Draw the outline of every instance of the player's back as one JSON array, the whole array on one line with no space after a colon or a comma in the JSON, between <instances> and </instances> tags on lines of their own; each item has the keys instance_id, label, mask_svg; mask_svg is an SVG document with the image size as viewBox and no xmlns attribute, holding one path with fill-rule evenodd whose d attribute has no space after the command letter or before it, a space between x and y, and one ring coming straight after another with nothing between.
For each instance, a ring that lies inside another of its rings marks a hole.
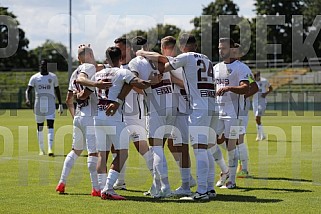
<instances>
[{"instance_id":1,"label":"player's back","mask_svg":"<svg viewBox=\"0 0 321 214\"><path fill-rule=\"evenodd\" d=\"M213 74L213 66L211 62L206 55L201 54L193 52L187 52L179 55L172 60L170 60L170 65L175 69L182 67L183 69L183 74L185 81L184 80L185 87L188 91L186 92L190 95L191 109L209 109L214 110L215 106L215 90Z\"/></svg>"}]
</instances>

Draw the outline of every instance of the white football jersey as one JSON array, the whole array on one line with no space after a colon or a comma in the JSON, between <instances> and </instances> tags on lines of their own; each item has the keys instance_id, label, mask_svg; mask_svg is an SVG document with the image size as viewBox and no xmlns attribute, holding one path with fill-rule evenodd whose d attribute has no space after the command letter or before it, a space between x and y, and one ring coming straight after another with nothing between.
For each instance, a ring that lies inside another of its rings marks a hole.
<instances>
[{"instance_id":1,"label":"white football jersey","mask_svg":"<svg viewBox=\"0 0 321 214\"><path fill-rule=\"evenodd\" d=\"M239 86L241 81L249 81L250 74L252 75L251 71L248 66L241 62L237 60L233 62L226 65L223 61L219 63L214 66L214 71L216 87L216 90L220 90L218 89L229 86ZM237 118L241 110L240 108L244 108L244 96L228 91L221 96L217 96L217 100L219 112L220 117L233 118Z\"/></svg>"},{"instance_id":2,"label":"white football jersey","mask_svg":"<svg viewBox=\"0 0 321 214\"><path fill-rule=\"evenodd\" d=\"M123 111L125 122L126 120L127 119L140 119L145 115L144 104L144 95L142 94L137 93L136 91L132 89L126 97L125 99L125 103ZM129 69L130 71L128 64L122 64L120 68L125 69Z\"/></svg>"},{"instance_id":3,"label":"white football jersey","mask_svg":"<svg viewBox=\"0 0 321 214\"><path fill-rule=\"evenodd\" d=\"M97 81L102 80L106 82L112 82L112 86L108 89L102 89L96 88L96 93L98 100L98 107L102 105L102 107L107 105L109 101L116 101L119 94L125 82L129 84L135 77L135 75L130 71L126 69L122 69L117 67L112 67L114 68L106 68L100 71L95 74L92 80Z\"/></svg>"},{"instance_id":4,"label":"white football jersey","mask_svg":"<svg viewBox=\"0 0 321 214\"><path fill-rule=\"evenodd\" d=\"M265 103L266 98L261 97L262 93L266 93L267 91L270 86L270 84L267 79L261 77L259 82L258 80L257 83L259 89L257 93L253 95L253 103L256 102L254 103L262 102L264 101Z\"/></svg>"},{"instance_id":5,"label":"white football jersey","mask_svg":"<svg viewBox=\"0 0 321 214\"><path fill-rule=\"evenodd\" d=\"M189 96L185 87L183 88L176 84L173 84L173 97L174 95L173 102L173 106L176 107L177 107L178 111L182 113L188 114L191 112L187 111L190 109ZM170 71L170 74L174 76L180 80L184 82L183 70L180 66L180 68ZM172 59L174 58L169 56L168 59Z\"/></svg>"},{"instance_id":6,"label":"white football jersey","mask_svg":"<svg viewBox=\"0 0 321 214\"><path fill-rule=\"evenodd\" d=\"M55 110L55 87L59 87L57 76L53 73L49 72L49 74L47 75L43 75L39 72L35 74L30 78L28 85L29 86L33 87L35 91L35 101L34 105L38 112L39 109L40 111L41 112L51 112L51 114L56 111Z\"/></svg>"},{"instance_id":7,"label":"white football jersey","mask_svg":"<svg viewBox=\"0 0 321 214\"><path fill-rule=\"evenodd\" d=\"M77 100L77 105L75 113L75 116L95 116L97 113L97 99L94 93L93 93L85 100ZM96 71L96 69L94 65L85 63L81 65L72 73L69 83L68 91L73 91L75 90L80 91L84 90L85 87L77 83L76 82L76 78L77 80L79 74L82 72L87 74L89 79L93 77L88 75L93 75ZM86 87L90 90L93 90L88 87Z\"/></svg>"},{"instance_id":8,"label":"white football jersey","mask_svg":"<svg viewBox=\"0 0 321 214\"><path fill-rule=\"evenodd\" d=\"M170 65L175 69L182 67L183 71L184 84L186 89L189 96L190 107L193 109L206 109L215 110L215 90L213 74L213 66L211 61L205 55L193 52L189 52L187 53L183 53L174 58L169 61Z\"/></svg>"},{"instance_id":9,"label":"white football jersey","mask_svg":"<svg viewBox=\"0 0 321 214\"><path fill-rule=\"evenodd\" d=\"M171 79L169 73L164 73L162 79L158 84L152 85L146 89L145 88L146 101L148 112L153 112L161 110L167 108L173 108L173 89ZM152 61L149 61L143 57L139 56L130 61L129 65L130 71L137 73L138 77L144 80L149 80L152 75L156 75L160 74L155 65Z\"/></svg>"}]
</instances>

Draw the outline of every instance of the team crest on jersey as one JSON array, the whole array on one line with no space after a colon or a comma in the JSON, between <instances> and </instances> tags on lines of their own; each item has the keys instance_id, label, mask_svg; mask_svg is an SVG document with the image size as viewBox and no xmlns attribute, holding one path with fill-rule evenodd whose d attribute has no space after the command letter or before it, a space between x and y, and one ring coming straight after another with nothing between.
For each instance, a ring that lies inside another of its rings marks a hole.
<instances>
[{"instance_id":1,"label":"team crest on jersey","mask_svg":"<svg viewBox=\"0 0 321 214\"><path fill-rule=\"evenodd\" d=\"M233 70L230 68L228 68L227 71L229 75L231 74Z\"/></svg>"},{"instance_id":2,"label":"team crest on jersey","mask_svg":"<svg viewBox=\"0 0 321 214\"><path fill-rule=\"evenodd\" d=\"M48 83L52 83L52 79L48 79Z\"/></svg>"}]
</instances>

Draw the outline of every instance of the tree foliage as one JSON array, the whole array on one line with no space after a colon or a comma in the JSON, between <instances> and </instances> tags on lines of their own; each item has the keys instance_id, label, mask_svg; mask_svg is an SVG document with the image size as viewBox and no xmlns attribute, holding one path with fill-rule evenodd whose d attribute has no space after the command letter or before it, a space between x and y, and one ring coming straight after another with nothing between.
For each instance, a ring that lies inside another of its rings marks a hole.
<instances>
[{"instance_id":1,"label":"tree foliage","mask_svg":"<svg viewBox=\"0 0 321 214\"><path fill-rule=\"evenodd\" d=\"M15 24L13 22L11 27L18 27L18 39L19 42L18 47L16 51L12 56L3 58L0 58L0 69L5 69L26 67L28 66L29 56L27 49L28 48L29 40L25 37L25 33L22 29L17 26L19 26L19 23L16 16L5 7L0 7L0 15L6 16L10 17L15 20ZM4 23L0 22L0 48L5 48L10 45L9 42L8 30L8 26L4 25Z\"/></svg>"}]
</instances>

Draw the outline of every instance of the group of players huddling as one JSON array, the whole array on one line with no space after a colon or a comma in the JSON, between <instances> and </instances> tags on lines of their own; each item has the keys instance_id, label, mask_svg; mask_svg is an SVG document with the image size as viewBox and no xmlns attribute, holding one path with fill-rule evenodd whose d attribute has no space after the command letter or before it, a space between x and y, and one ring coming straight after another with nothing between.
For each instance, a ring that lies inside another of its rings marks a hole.
<instances>
[{"instance_id":1,"label":"group of players huddling","mask_svg":"<svg viewBox=\"0 0 321 214\"><path fill-rule=\"evenodd\" d=\"M73 118L73 140L72 149L65 159L61 175L56 191L64 194L68 175L76 160L85 148L89 152L87 161L92 185L92 196L99 196L103 199L124 200L125 197L118 195L115 190L126 189L125 180L126 161L128 157L129 142L133 142L138 151L144 159L153 179L152 187L144 194L156 198L179 197L183 200L208 200L215 197L214 182L215 177L214 162L218 164L222 172L216 186L232 189L236 187L236 176L238 160L242 160L243 176L248 176L247 165L248 153L243 141L248 119L248 97L256 93L258 89L250 69L239 60L239 46L231 39L222 37L219 41L219 53L222 61L214 66L208 56L196 52L197 47L195 36L188 34L182 34L177 45L175 37L167 36L161 40L161 54L149 51L146 38L138 36L130 41L122 37L115 40L115 46L106 49L106 64L96 65L93 49L86 45L80 45L78 51L79 67L73 72L70 81L66 102ZM174 191L170 187L167 164L164 152L165 141L180 168L181 186ZM189 143L193 147L196 163L196 181L191 175L189 149ZM226 165L220 148L226 148L228 160ZM106 165L110 151L113 159L108 171ZM190 188L197 185L196 193L192 193ZM77 100L77 108L73 108L73 99ZM182 53L177 55L176 50L178 46Z\"/></svg>"}]
</instances>

